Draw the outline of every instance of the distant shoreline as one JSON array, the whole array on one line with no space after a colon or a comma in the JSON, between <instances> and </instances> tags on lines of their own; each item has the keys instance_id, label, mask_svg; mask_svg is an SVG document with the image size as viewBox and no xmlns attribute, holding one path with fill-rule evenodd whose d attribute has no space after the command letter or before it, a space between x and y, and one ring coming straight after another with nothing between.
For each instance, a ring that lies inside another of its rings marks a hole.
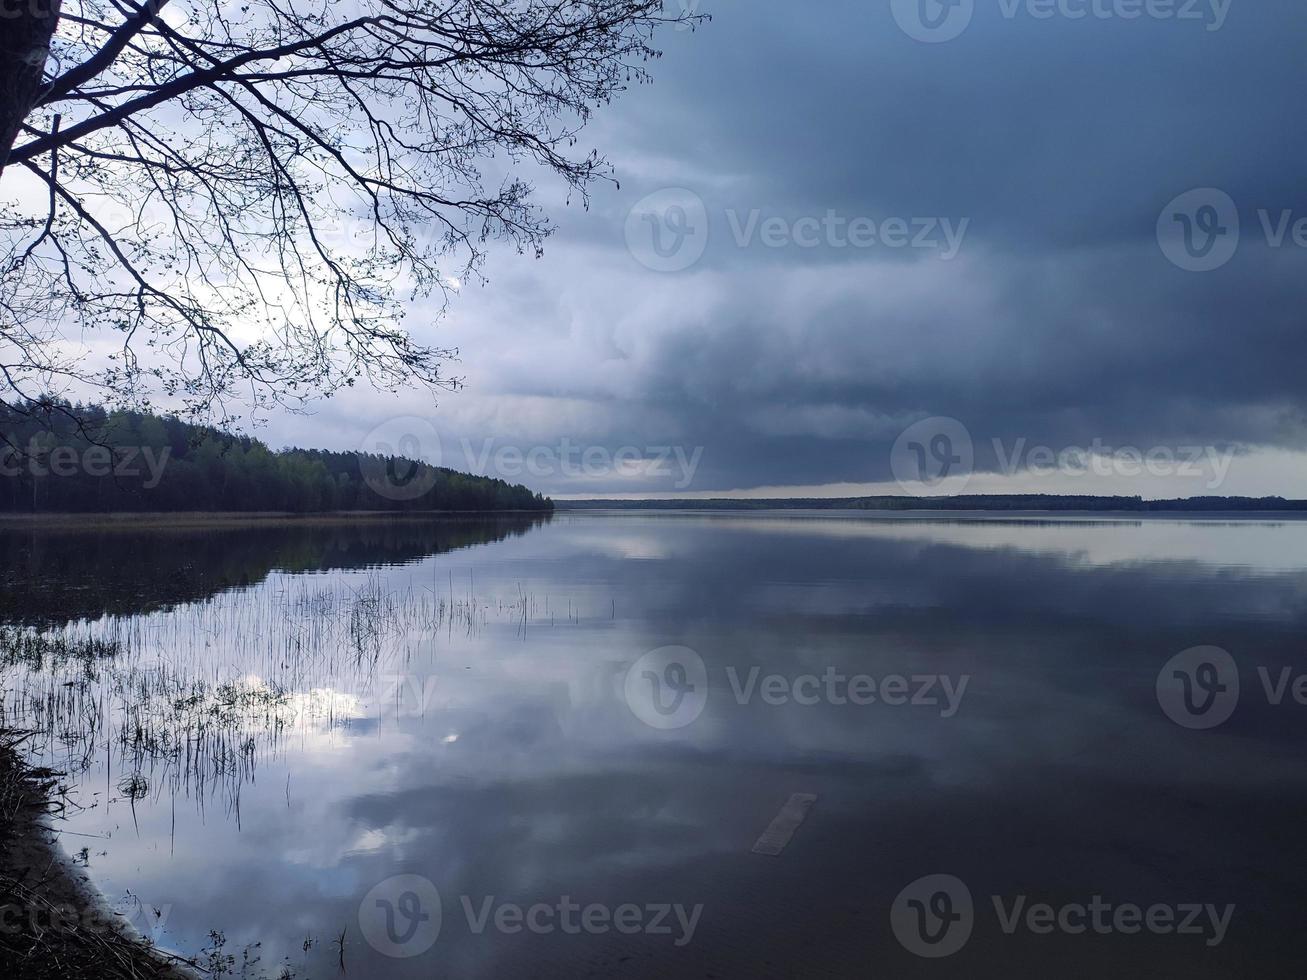
<instances>
[{"instance_id":1,"label":"distant shoreline","mask_svg":"<svg viewBox=\"0 0 1307 980\"><path fill-rule=\"evenodd\" d=\"M1283 514L1307 516L1307 500L1290 500L1279 497L1203 497L1151 500L1136 497L1072 495L964 495L940 497L886 496L839 498L756 498L652 499L646 500L612 499L554 500L556 511L612 510L766 511L799 510L861 511L880 513L1039 513L1139 515L1158 514Z\"/></svg>"},{"instance_id":2,"label":"distant shoreline","mask_svg":"<svg viewBox=\"0 0 1307 980\"><path fill-rule=\"evenodd\" d=\"M544 518L560 512L604 511L739 512L820 511L875 514L884 516L979 515L1026 517L1046 515L1120 517L1173 516L1246 516L1307 518L1307 499L1216 497L1147 500L1131 497L1100 497L1033 495L1008 496L974 495L945 497L797 498L738 499L734 498L619 500L596 498L581 500L554 500L554 511L522 510L325 511L321 512L259 511L0 513L0 531L28 529L174 529L247 528L272 525L330 526L376 521L416 523L452 519L490 521L506 517L537 516Z\"/></svg>"}]
</instances>

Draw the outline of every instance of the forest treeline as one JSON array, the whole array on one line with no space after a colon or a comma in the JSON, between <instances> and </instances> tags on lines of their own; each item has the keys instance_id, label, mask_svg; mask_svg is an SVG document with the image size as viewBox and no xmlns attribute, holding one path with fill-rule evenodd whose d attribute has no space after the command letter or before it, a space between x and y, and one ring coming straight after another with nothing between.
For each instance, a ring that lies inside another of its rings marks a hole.
<instances>
[{"instance_id":1,"label":"forest treeline","mask_svg":"<svg viewBox=\"0 0 1307 980\"><path fill-rule=\"evenodd\" d=\"M553 502L523 486L396 457L306 449L272 450L260 440L186 422L175 417L67 403L0 405L0 512L54 513L219 511L312 513L336 511L550 511Z\"/></svg>"}]
</instances>

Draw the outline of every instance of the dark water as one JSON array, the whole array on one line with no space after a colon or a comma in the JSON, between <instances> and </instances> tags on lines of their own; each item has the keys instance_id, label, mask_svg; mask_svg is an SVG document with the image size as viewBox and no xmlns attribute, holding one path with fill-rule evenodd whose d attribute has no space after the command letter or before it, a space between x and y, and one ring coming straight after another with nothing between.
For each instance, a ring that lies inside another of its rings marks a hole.
<instances>
[{"instance_id":1,"label":"dark water","mask_svg":"<svg viewBox=\"0 0 1307 980\"><path fill-rule=\"evenodd\" d=\"M2 532L4 617L25 624L6 633L5 721L41 731L33 753L70 773L65 849L86 851L94 880L143 931L185 953L258 958L249 976L365 977L656 976L1301 976L1307 895L1307 713L1293 682L1307 667L1307 522L884 519L863 514L584 514L543 521L396 523L211 532ZM753 848L795 793L815 797L801 823L777 827L772 855Z\"/></svg>"}]
</instances>

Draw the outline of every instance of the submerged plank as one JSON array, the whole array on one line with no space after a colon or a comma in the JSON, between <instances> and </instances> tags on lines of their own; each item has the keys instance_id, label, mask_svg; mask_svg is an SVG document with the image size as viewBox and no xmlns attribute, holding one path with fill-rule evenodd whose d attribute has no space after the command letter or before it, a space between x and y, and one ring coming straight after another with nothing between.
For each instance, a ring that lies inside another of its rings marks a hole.
<instances>
[{"instance_id":1,"label":"submerged plank","mask_svg":"<svg viewBox=\"0 0 1307 980\"><path fill-rule=\"evenodd\" d=\"M784 850L807 815L808 811L817 798L816 794L792 794L789 799L752 847L752 853L776 856Z\"/></svg>"}]
</instances>

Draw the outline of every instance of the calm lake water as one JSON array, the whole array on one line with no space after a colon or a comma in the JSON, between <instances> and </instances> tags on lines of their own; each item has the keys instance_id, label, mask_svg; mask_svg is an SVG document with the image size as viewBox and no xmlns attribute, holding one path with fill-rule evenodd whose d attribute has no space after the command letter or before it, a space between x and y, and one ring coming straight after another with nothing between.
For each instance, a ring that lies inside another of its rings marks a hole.
<instances>
[{"instance_id":1,"label":"calm lake water","mask_svg":"<svg viewBox=\"0 0 1307 980\"><path fill-rule=\"evenodd\" d=\"M923 518L834 513L562 513L548 520L393 522L192 531L0 531L9 665L2 676L4 723L37 730L32 755L69 774L63 840L113 902L163 945L257 976L362 977L668 976L1301 976L1307 893L1307 708L1295 698L1295 680L1307 667L1307 523L1288 521Z\"/></svg>"}]
</instances>

